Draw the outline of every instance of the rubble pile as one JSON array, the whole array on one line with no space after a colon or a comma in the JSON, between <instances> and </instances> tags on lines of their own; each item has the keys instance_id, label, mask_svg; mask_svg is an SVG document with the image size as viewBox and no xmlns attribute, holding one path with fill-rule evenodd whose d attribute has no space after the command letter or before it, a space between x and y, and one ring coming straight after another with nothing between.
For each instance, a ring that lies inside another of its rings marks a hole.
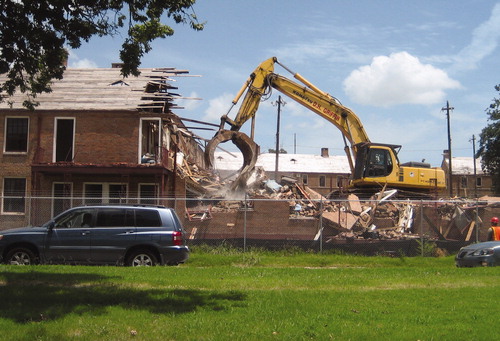
<instances>
[{"instance_id":1,"label":"rubble pile","mask_svg":"<svg viewBox=\"0 0 500 341\"><path fill-rule=\"evenodd\" d=\"M307 186L287 177L281 184L269 179L263 170L258 169L248 181L245 193L230 193L231 180L226 179L222 180L205 170L201 170L185 162L179 170L183 177L187 177L204 190L200 197L214 200L210 206L210 215L206 211L194 209L187 214L191 217L198 217L194 212L206 219L214 212L232 212L244 209L252 209L252 199L284 200L288 202L289 210L289 219L314 219L319 220L323 235L327 237L327 241L364 239L389 240L417 239L423 232L426 238L435 239L470 240L476 224L480 224L474 211L478 207L476 202L473 206L469 201L429 203L422 205L420 201L391 200L397 194L396 190L387 191L383 190L367 200L362 200L352 193L343 200L329 200ZM414 225L414 220L419 220L417 231ZM423 222L427 231L422 231L420 226Z\"/></svg>"}]
</instances>

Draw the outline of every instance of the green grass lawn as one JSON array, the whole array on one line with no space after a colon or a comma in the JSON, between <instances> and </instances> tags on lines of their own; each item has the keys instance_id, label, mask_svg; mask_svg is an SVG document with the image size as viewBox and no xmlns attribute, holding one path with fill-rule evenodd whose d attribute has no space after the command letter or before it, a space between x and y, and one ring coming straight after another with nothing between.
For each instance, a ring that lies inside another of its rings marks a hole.
<instances>
[{"instance_id":1,"label":"green grass lawn","mask_svg":"<svg viewBox=\"0 0 500 341\"><path fill-rule=\"evenodd\" d=\"M494 340L500 336L499 317L500 268L455 268L453 257L431 258L404 258L370 257L287 252L211 252L195 250L187 264L176 267L139 268L82 266L40 266L24 267L0 265L0 340L270 340Z\"/></svg>"}]
</instances>

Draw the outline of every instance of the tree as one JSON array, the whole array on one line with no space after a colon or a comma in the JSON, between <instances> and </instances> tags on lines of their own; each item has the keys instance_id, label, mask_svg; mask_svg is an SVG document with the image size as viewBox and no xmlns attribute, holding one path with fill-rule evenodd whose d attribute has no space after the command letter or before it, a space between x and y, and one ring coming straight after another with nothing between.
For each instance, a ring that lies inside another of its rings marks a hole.
<instances>
[{"instance_id":1,"label":"tree","mask_svg":"<svg viewBox=\"0 0 500 341\"><path fill-rule=\"evenodd\" d=\"M482 158L482 168L492 176L494 188L496 193L500 193L500 98L494 98L493 101L486 110L488 117L489 124L484 128L480 134L479 146L478 151L476 156ZM496 91L500 92L500 83L494 87Z\"/></svg>"},{"instance_id":2,"label":"tree","mask_svg":"<svg viewBox=\"0 0 500 341\"><path fill-rule=\"evenodd\" d=\"M287 151L285 149L281 148L280 148L278 152L280 154L287 154ZM271 153L276 153L276 150L274 149L268 149L268 152Z\"/></svg>"},{"instance_id":3,"label":"tree","mask_svg":"<svg viewBox=\"0 0 500 341\"><path fill-rule=\"evenodd\" d=\"M35 99L38 94L51 91L50 84L53 79L62 79L68 54L67 48L76 49L84 42L88 42L92 36L117 36L124 28L127 32L120 51L120 58L123 63L121 72L124 77L131 75L136 76L140 74L138 70L143 55L151 50L151 43L156 39L174 35L174 30L163 21L170 20L177 24L188 23L193 30L202 30L205 23L199 23L193 8L195 0L37 0L0 0L0 74L6 74L7 79L0 87L0 91L12 96L17 90L27 94L29 99L23 105L32 110L36 105Z\"/></svg>"}]
</instances>

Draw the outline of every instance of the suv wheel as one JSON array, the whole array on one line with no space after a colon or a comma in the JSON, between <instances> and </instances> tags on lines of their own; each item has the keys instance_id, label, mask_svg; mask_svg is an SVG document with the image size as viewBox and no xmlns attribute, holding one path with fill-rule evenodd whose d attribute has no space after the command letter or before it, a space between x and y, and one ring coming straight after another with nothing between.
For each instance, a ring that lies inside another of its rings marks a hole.
<instances>
[{"instance_id":1,"label":"suv wheel","mask_svg":"<svg viewBox=\"0 0 500 341\"><path fill-rule=\"evenodd\" d=\"M126 265L135 267L136 266L154 266L158 264L158 260L157 258L151 251L147 250L137 250L132 252L129 256L127 260Z\"/></svg>"},{"instance_id":2,"label":"suv wheel","mask_svg":"<svg viewBox=\"0 0 500 341\"><path fill-rule=\"evenodd\" d=\"M37 263L37 258L33 251L27 248L19 247L21 248L17 248L10 250L7 254L6 259L6 263L12 265L32 265Z\"/></svg>"}]
</instances>

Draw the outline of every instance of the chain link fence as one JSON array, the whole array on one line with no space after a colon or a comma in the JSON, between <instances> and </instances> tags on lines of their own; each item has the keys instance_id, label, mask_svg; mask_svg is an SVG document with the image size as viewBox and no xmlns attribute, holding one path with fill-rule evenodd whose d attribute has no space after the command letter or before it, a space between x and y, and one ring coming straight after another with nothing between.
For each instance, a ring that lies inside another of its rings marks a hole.
<instances>
[{"instance_id":1,"label":"chain link fence","mask_svg":"<svg viewBox=\"0 0 500 341\"><path fill-rule=\"evenodd\" d=\"M330 252L369 255L408 256L434 256L452 254L464 245L486 240L491 217L500 215L500 207L490 203L470 200L429 201L419 200L384 200L378 201L362 200L284 200L253 197L236 198L232 200L188 198L118 198L40 197L1 197L2 207L0 218L0 230L25 226L39 226L65 210L75 206L95 204L139 204L162 205L175 208L184 225L188 245L230 246L246 251L253 248L276 250L295 248L316 252Z\"/></svg>"}]
</instances>

